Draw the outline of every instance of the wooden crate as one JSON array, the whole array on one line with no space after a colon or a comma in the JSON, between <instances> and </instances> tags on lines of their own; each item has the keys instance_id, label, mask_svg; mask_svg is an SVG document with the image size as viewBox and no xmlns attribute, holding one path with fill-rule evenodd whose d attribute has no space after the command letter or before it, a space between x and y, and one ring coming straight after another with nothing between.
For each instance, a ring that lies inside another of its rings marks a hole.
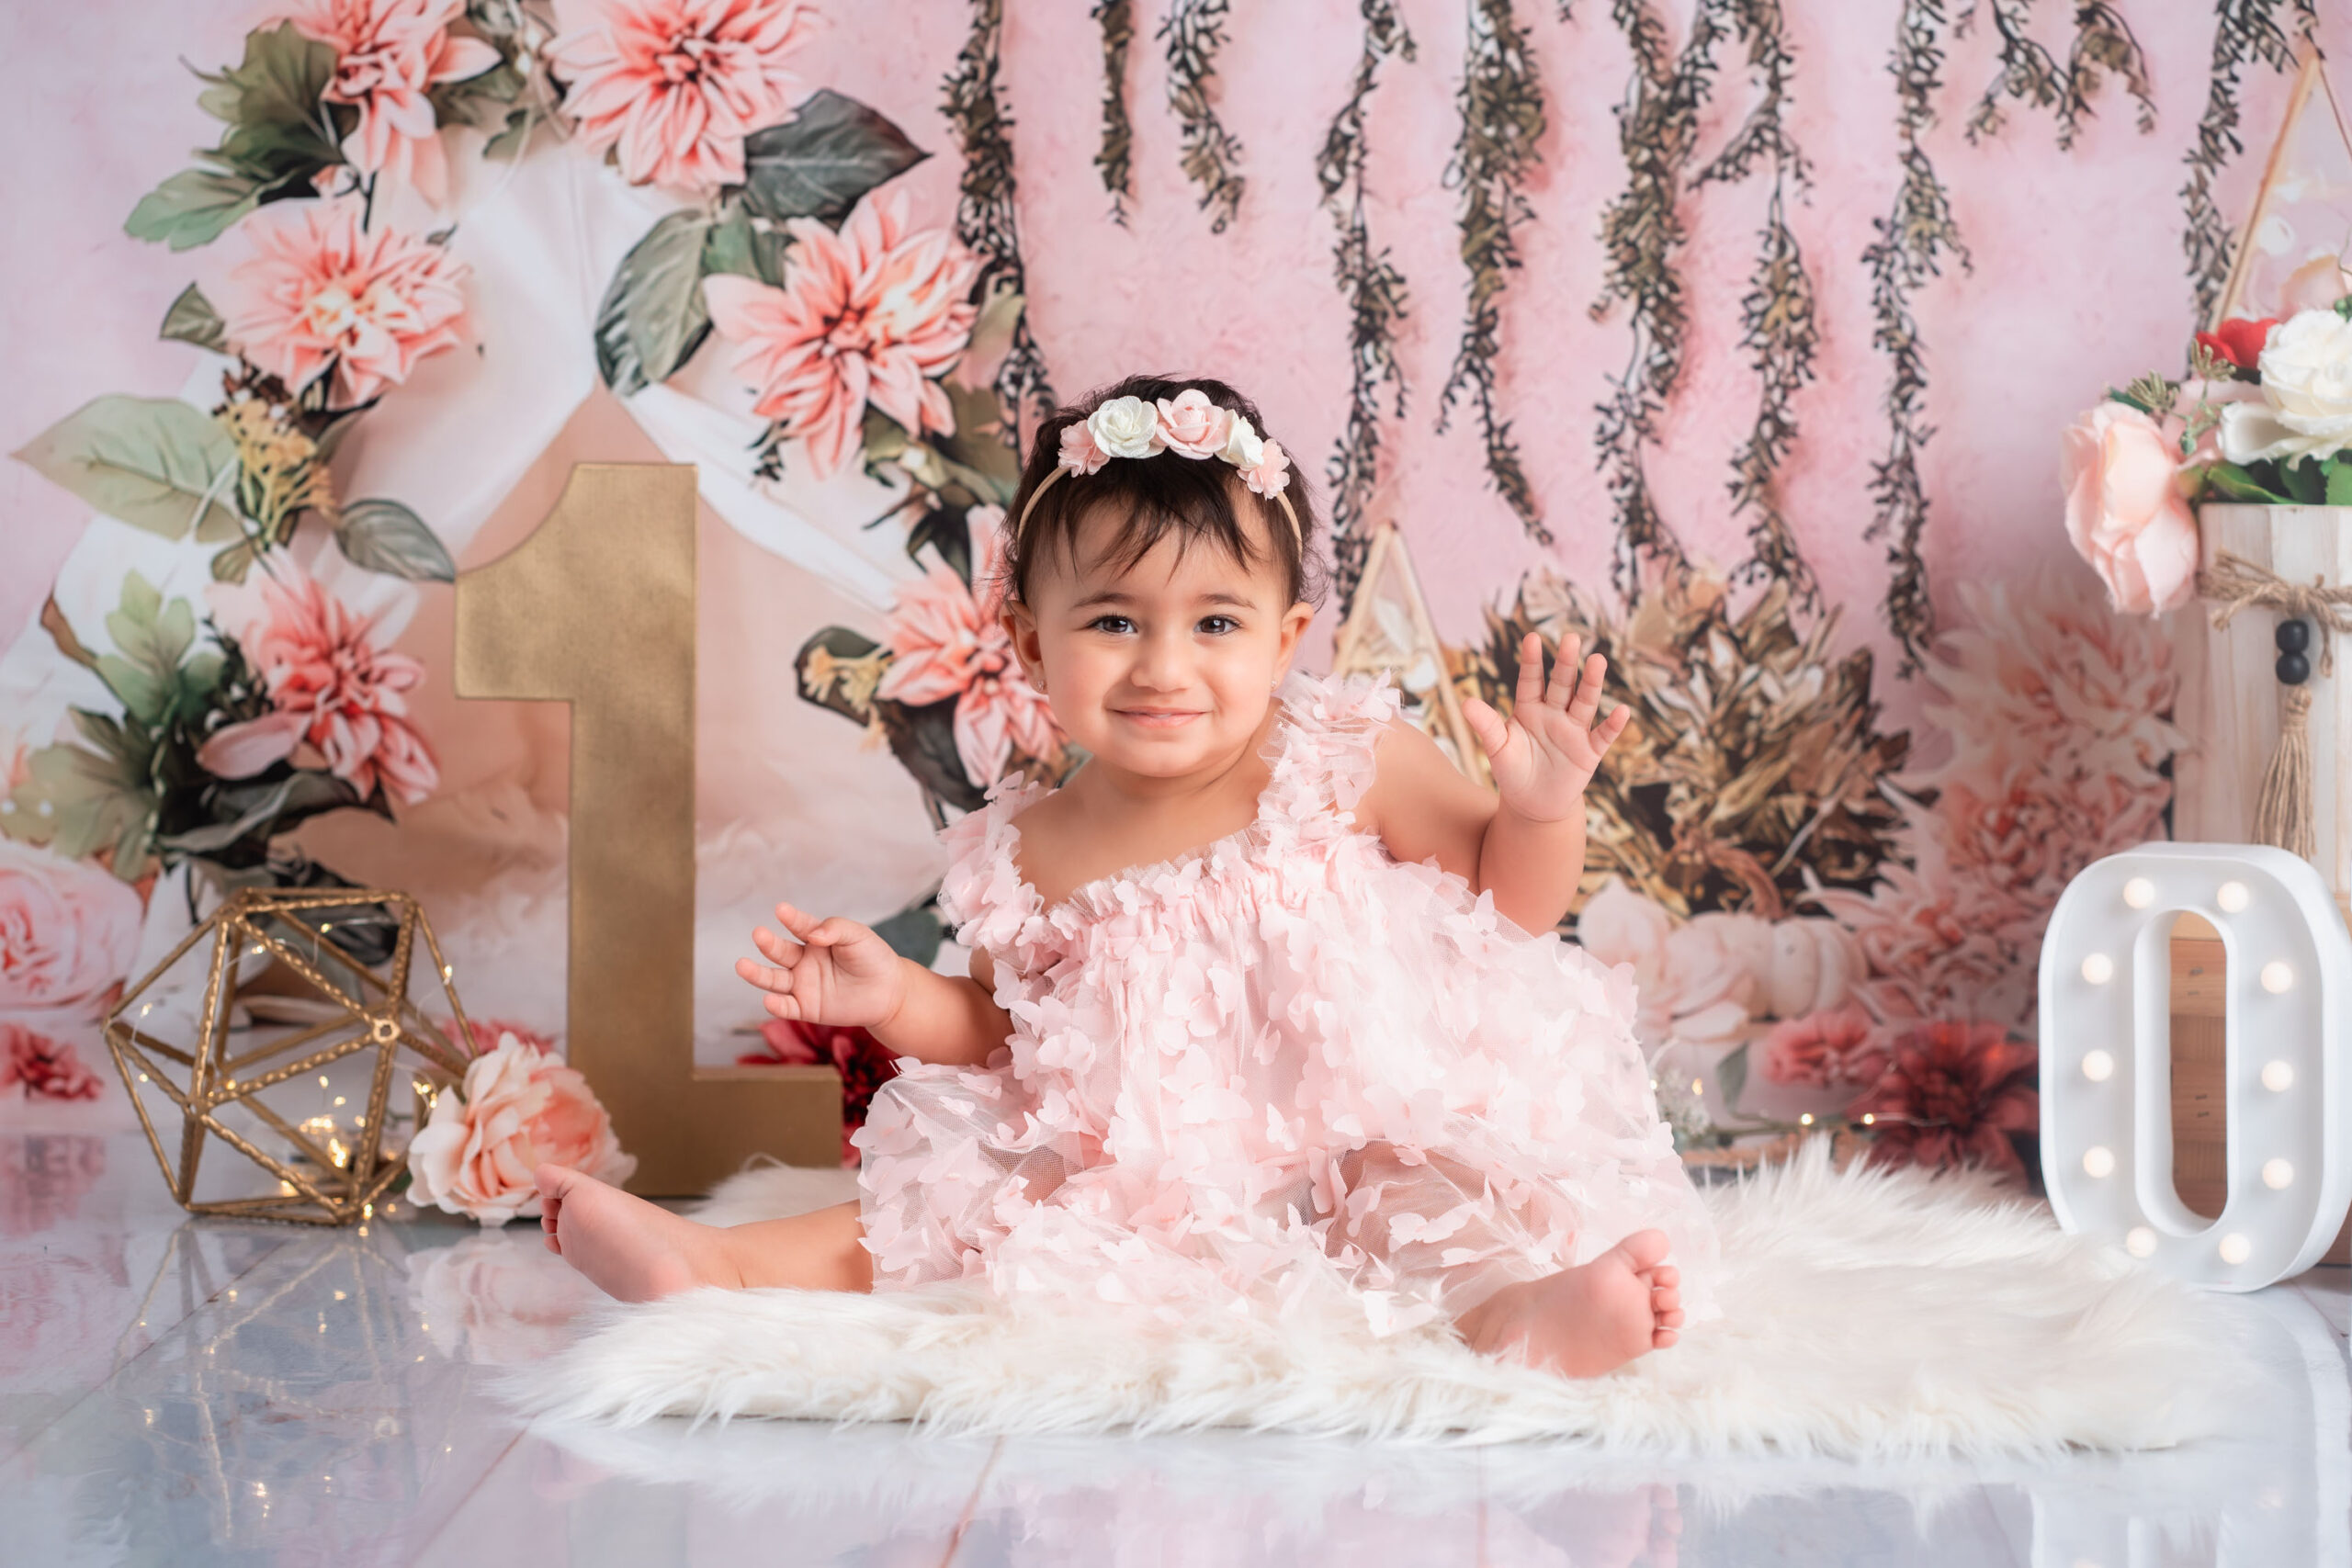
<instances>
[{"instance_id":1,"label":"wooden crate","mask_svg":"<svg viewBox=\"0 0 2352 1568\"><path fill-rule=\"evenodd\" d=\"M2224 1000L2226 992L2224 949L2217 931L2199 916L2185 913L2177 918L2170 940L2171 1091L2175 1187L2185 1207L2208 1219L2220 1215L2227 1197L2226 1071ZM2352 1220L2321 1261L2341 1266L2352 1260Z\"/></svg>"}]
</instances>

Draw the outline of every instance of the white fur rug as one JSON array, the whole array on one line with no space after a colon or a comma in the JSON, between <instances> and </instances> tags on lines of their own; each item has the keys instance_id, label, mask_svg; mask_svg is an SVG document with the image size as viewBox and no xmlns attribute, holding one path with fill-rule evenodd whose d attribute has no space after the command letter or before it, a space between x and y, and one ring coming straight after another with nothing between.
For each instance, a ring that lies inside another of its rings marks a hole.
<instances>
[{"instance_id":1,"label":"white fur rug","mask_svg":"<svg viewBox=\"0 0 2352 1568\"><path fill-rule=\"evenodd\" d=\"M1178 1328L1089 1302L1066 1312L1010 1308L964 1286L868 1296L782 1291L690 1292L646 1306L603 1308L571 1348L513 1373L508 1393L528 1410L554 1420L631 1425L663 1416L917 1422L935 1431L978 1433L1172 1432L1216 1427L1477 1443L1563 1438L1614 1450L1706 1455L1771 1451L1877 1458L2044 1453L2064 1448L2155 1449L2231 1430L2249 1374L2236 1321L2212 1302L2057 1230L2044 1211L1967 1180L1832 1168L1820 1140L1791 1163L1708 1193L1723 1242L1722 1316L1613 1375L1577 1382L1478 1356L1441 1327L1376 1339L1346 1302L1318 1318L1200 1320ZM729 1224L798 1211L846 1196L846 1175L766 1168L725 1182L696 1217Z\"/></svg>"}]
</instances>

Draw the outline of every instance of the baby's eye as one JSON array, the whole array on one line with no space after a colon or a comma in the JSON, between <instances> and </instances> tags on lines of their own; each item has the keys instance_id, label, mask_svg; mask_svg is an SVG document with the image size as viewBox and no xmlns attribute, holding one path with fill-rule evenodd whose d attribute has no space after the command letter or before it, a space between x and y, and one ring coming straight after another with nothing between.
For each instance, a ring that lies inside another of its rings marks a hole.
<instances>
[{"instance_id":1,"label":"baby's eye","mask_svg":"<svg viewBox=\"0 0 2352 1568\"><path fill-rule=\"evenodd\" d=\"M1223 636L1238 628L1238 623L1234 617L1224 615L1212 615L1204 618L1200 623L1201 629L1214 636Z\"/></svg>"},{"instance_id":2,"label":"baby's eye","mask_svg":"<svg viewBox=\"0 0 2352 1568\"><path fill-rule=\"evenodd\" d=\"M1114 614L1105 614L1088 623L1088 629L1102 629L1117 633L1132 629L1134 624L1128 617Z\"/></svg>"}]
</instances>

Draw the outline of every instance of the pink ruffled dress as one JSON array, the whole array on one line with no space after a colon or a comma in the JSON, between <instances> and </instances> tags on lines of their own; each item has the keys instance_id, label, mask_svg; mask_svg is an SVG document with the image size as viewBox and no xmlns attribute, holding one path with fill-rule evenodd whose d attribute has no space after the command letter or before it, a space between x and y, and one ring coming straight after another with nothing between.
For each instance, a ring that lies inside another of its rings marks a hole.
<instances>
[{"instance_id":1,"label":"pink ruffled dress","mask_svg":"<svg viewBox=\"0 0 2352 1568\"><path fill-rule=\"evenodd\" d=\"M1555 934L1527 935L1433 861L1406 864L1351 822L1398 695L1384 678L1290 674L1264 750L1272 771L1251 827L1174 858L1098 878L1048 908L1016 868L1017 817L1049 787L1011 777L941 836L953 856L939 897L961 943L989 950L1013 1032L983 1069L910 1062L875 1095L859 1144L863 1224L878 1290L978 1279L999 1294L1142 1303L1172 1317L1203 1309L1283 1312L1314 1291L1346 1292L1382 1335L1462 1312L1502 1286L1587 1260L1636 1229L1668 1232L1692 1304L1704 1311L1714 1236L1662 1122L1632 1026L1636 1000L1630 967L1605 968Z\"/></svg>"}]
</instances>

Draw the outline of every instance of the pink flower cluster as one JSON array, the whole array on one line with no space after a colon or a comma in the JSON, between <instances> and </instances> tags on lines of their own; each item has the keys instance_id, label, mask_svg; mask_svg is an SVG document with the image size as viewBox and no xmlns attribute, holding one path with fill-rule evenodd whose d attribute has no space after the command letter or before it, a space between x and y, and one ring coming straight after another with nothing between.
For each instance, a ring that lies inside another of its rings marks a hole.
<instances>
[{"instance_id":1,"label":"pink flower cluster","mask_svg":"<svg viewBox=\"0 0 2352 1568\"><path fill-rule=\"evenodd\" d=\"M233 271L220 297L226 337L244 357L298 390L331 371L334 406L349 407L369 401L390 385L405 381L421 359L459 343L465 306L458 288L468 270L443 248L381 228L370 233L363 226L364 204L355 196L322 200L280 202L262 209L243 222L255 254Z\"/></svg>"},{"instance_id":2,"label":"pink flower cluster","mask_svg":"<svg viewBox=\"0 0 2352 1568\"><path fill-rule=\"evenodd\" d=\"M331 771L369 796L379 786L410 805L422 800L439 784L437 765L423 737L409 721L406 694L424 678L419 661L390 649L390 632L378 620L328 592L289 558L278 553L268 562L271 573L239 587L215 589L215 600L242 642L244 656L263 679L275 711L262 717L232 726L210 737L198 753L198 764L224 778L248 777L288 757L304 741L316 748Z\"/></svg>"},{"instance_id":3,"label":"pink flower cluster","mask_svg":"<svg viewBox=\"0 0 2352 1568\"><path fill-rule=\"evenodd\" d=\"M813 220L797 220L786 226L793 239L782 288L736 275L713 274L702 282L713 323L719 334L741 346L732 364L756 389L754 413L778 423L786 436L805 439L813 470L820 479L836 471L861 446L865 412L871 403L912 434L955 431L953 406L936 380L955 365L968 343L977 310L966 298L979 261L944 230L910 230L902 193L880 199L862 197L838 232Z\"/></svg>"},{"instance_id":4,"label":"pink flower cluster","mask_svg":"<svg viewBox=\"0 0 2352 1568\"><path fill-rule=\"evenodd\" d=\"M955 698L954 736L967 778L985 788L1001 778L1015 744L1030 757L1050 758L1060 746L1061 733L1047 700L1031 685L1013 655L1011 638L1000 615L1004 546L1001 508L975 507L969 514L973 581L982 586L978 596L953 570L935 563L922 580L899 590L885 637L893 658L876 691L877 696L914 706Z\"/></svg>"},{"instance_id":5,"label":"pink flower cluster","mask_svg":"<svg viewBox=\"0 0 2352 1568\"><path fill-rule=\"evenodd\" d=\"M501 63L499 52L481 39L451 36L447 25L465 16L465 0L306 0L286 15L299 31L336 50L337 72L322 95L327 101L357 107L357 124L341 147L351 166L367 175L387 171L403 178L436 207L447 197L447 164L437 138L436 115L426 92L436 85L475 77Z\"/></svg>"},{"instance_id":6,"label":"pink flower cluster","mask_svg":"<svg viewBox=\"0 0 2352 1568\"><path fill-rule=\"evenodd\" d=\"M627 180L701 192L744 182L744 139L751 132L786 118L788 87L798 79L784 62L805 39L808 14L794 0L620 0L606 6L601 22L563 34L549 48L550 65L569 84L564 106L576 118L578 137L592 152L612 150Z\"/></svg>"},{"instance_id":7,"label":"pink flower cluster","mask_svg":"<svg viewBox=\"0 0 2352 1568\"><path fill-rule=\"evenodd\" d=\"M1288 485L1289 461L1280 444L1262 438L1244 414L1215 404L1200 389L1184 389L1173 399L1118 398L1105 400L1084 419L1061 433L1057 466L1077 475L1091 475L1114 457L1144 457L1166 451L1197 460L1219 458L1236 468L1253 493L1272 498Z\"/></svg>"},{"instance_id":8,"label":"pink flower cluster","mask_svg":"<svg viewBox=\"0 0 2352 1568\"><path fill-rule=\"evenodd\" d=\"M1872 972L1860 995L1879 1018L1901 1021L1969 1016L2019 1027L2031 1023L2040 939L2058 894L2087 863L2161 834L2171 784L2160 770L2183 739L2167 718L2178 687L2167 641L2150 621L2115 617L2087 595L2063 584L2018 594L2000 587L1964 581L1958 589L1972 625L1945 637L1928 672L1937 696L1925 716L1949 732L1953 752L1945 763L1905 779L1906 788L1934 805L1909 812L1915 868L1889 862L1870 894L1822 889L1813 900L1856 934Z\"/></svg>"}]
</instances>

